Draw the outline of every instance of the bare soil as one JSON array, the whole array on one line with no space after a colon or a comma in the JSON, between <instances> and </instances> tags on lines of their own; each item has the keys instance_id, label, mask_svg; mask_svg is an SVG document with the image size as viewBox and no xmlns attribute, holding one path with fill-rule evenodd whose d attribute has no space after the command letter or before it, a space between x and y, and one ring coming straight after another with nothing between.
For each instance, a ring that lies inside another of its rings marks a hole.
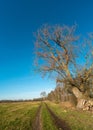
<instances>
[{"instance_id":1,"label":"bare soil","mask_svg":"<svg viewBox=\"0 0 93 130\"><path fill-rule=\"evenodd\" d=\"M42 130L41 115L41 109L42 105L40 105L38 109L33 123L32 130Z\"/></svg>"},{"instance_id":2,"label":"bare soil","mask_svg":"<svg viewBox=\"0 0 93 130\"><path fill-rule=\"evenodd\" d=\"M49 113L50 113L50 117L51 116L53 121L55 125L58 129L59 130L71 130L71 129L68 124L69 123L65 123L67 122L61 119L51 110L47 104L46 103L46 107ZM33 122L32 130L42 130L42 122L41 115L42 103L38 108L35 118Z\"/></svg>"}]
</instances>

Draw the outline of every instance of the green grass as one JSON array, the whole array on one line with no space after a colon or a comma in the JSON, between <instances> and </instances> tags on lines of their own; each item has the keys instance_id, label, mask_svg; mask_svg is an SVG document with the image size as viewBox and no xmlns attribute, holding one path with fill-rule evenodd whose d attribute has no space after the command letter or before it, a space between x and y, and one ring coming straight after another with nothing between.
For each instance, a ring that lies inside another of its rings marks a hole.
<instances>
[{"instance_id":1,"label":"green grass","mask_svg":"<svg viewBox=\"0 0 93 130\"><path fill-rule=\"evenodd\" d=\"M51 118L49 113L47 109L46 108L45 104L43 104L42 111L42 118L43 126L43 130L58 130L53 123L52 118Z\"/></svg>"},{"instance_id":2,"label":"green grass","mask_svg":"<svg viewBox=\"0 0 93 130\"><path fill-rule=\"evenodd\" d=\"M32 125L35 118L36 113L40 104L40 102L20 102L18 103L0 103L0 130L32 130ZM93 113L89 112L74 110L76 109L71 109L63 108L62 105L53 103L51 102L47 102L48 106L61 118L67 122L71 128L71 130L93 130ZM49 113L44 103L42 106L41 116L41 120L43 129L41 130L57 130L56 126L55 126Z\"/></svg>"},{"instance_id":3,"label":"green grass","mask_svg":"<svg viewBox=\"0 0 93 130\"><path fill-rule=\"evenodd\" d=\"M32 123L36 113L38 107L40 103L31 103L29 102L25 103L21 102L23 103L1 103L0 106L0 130L31 130L32 127Z\"/></svg>"},{"instance_id":4,"label":"green grass","mask_svg":"<svg viewBox=\"0 0 93 130\"><path fill-rule=\"evenodd\" d=\"M71 130L93 130L93 113L89 112L81 111L77 110L73 110L64 108L63 109L61 105L52 103L48 103L48 104L53 111L64 120L68 123L71 128Z\"/></svg>"}]
</instances>

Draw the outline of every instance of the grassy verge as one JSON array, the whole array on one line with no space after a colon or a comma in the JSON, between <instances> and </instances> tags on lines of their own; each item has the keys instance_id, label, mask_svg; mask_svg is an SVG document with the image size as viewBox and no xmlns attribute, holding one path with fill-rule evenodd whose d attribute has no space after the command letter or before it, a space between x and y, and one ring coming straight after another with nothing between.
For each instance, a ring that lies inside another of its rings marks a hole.
<instances>
[{"instance_id":1,"label":"grassy verge","mask_svg":"<svg viewBox=\"0 0 93 130\"><path fill-rule=\"evenodd\" d=\"M64 108L62 108L62 106L58 104L50 103L49 102L47 103L54 112L64 120L66 120L66 121L70 126L72 130L93 130L93 113L83 111L75 110L68 109Z\"/></svg>"},{"instance_id":2,"label":"grassy verge","mask_svg":"<svg viewBox=\"0 0 93 130\"><path fill-rule=\"evenodd\" d=\"M43 103L42 110L42 119L43 127L42 125L43 129L44 130L57 130L56 126L54 125L49 113L48 110L47 110L45 105Z\"/></svg>"}]
</instances>

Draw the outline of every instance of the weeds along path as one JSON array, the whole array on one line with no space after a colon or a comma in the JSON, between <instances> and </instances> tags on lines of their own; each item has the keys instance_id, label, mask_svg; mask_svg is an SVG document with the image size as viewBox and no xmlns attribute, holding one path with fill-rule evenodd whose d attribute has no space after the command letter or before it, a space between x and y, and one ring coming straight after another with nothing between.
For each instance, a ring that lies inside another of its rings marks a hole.
<instances>
[{"instance_id":1,"label":"weeds along path","mask_svg":"<svg viewBox=\"0 0 93 130\"><path fill-rule=\"evenodd\" d=\"M42 130L42 124L41 119L41 115L42 103L38 108L35 118L33 122L32 130Z\"/></svg>"},{"instance_id":2,"label":"weeds along path","mask_svg":"<svg viewBox=\"0 0 93 130\"><path fill-rule=\"evenodd\" d=\"M58 129L59 130L71 130L71 129L67 123L63 120L58 117L49 107L46 103L46 108L47 108L52 118L54 123Z\"/></svg>"}]
</instances>

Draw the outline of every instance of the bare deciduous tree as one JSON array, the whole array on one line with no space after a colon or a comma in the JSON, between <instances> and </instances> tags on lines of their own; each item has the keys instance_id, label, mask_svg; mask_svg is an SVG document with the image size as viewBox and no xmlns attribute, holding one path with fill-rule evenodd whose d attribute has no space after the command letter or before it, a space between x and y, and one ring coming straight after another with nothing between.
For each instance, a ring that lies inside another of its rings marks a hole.
<instances>
[{"instance_id":1,"label":"bare deciduous tree","mask_svg":"<svg viewBox=\"0 0 93 130\"><path fill-rule=\"evenodd\" d=\"M85 49L82 54L82 56L81 53L83 48L81 43L78 43L79 39L79 37L75 35L75 26L70 27L66 26L60 27L62 26L43 26L42 28L37 31L36 40L35 47L36 45L37 62L39 70L44 74L51 73L52 71L53 75L55 72L57 75L56 81L59 82L64 82L66 85L66 87L70 88L71 92L78 98L75 91L76 90L81 93L82 97L86 95L89 96L90 87L89 86L90 78L92 75L92 66L93 62L92 61L90 62L88 61L90 57L89 53L93 54L93 52L91 49L91 53L89 49L91 48L88 46L93 44L88 44L88 42L90 43L92 42L88 40L88 41L84 43L87 43L87 48L85 45ZM81 56L81 60L83 59L85 61L82 63L78 63L77 59ZM83 66L81 70L76 68L80 68L80 66ZM92 56L91 54L91 58L92 58Z\"/></svg>"},{"instance_id":2,"label":"bare deciduous tree","mask_svg":"<svg viewBox=\"0 0 93 130\"><path fill-rule=\"evenodd\" d=\"M76 55L75 50L75 46L77 38L74 34L75 28L74 26L70 28L66 26L62 27L58 26L51 27L47 26L46 27L42 27L37 33L37 40L35 46L36 44L37 50L37 57L39 58L39 62L41 59L41 65L39 69L43 72L45 73L50 72L57 72L61 77L61 79L63 79L67 77L69 77L70 80L72 80L72 76L70 71L71 65L71 64L75 64L75 59Z\"/></svg>"},{"instance_id":3,"label":"bare deciduous tree","mask_svg":"<svg viewBox=\"0 0 93 130\"><path fill-rule=\"evenodd\" d=\"M43 99L43 101L46 97L46 92L44 91L40 93L40 94Z\"/></svg>"}]
</instances>

